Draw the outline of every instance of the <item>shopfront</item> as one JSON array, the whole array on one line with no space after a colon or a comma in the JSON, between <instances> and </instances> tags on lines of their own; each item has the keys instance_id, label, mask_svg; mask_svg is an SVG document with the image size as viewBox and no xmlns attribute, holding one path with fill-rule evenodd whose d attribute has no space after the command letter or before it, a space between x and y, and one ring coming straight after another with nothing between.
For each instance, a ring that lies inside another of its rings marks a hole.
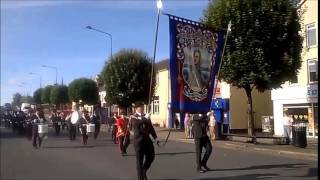
<instances>
[{"instance_id":1,"label":"shopfront","mask_svg":"<svg viewBox=\"0 0 320 180\"><path fill-rule=\"evenodd\" d=\"M309 85L307 86L302 86L288 87L281 89L273 90L272 93L273 106L274 122L274 130L275 135L283 136L283 112L287 110L289 114L293 119L295 121L299 121L299 120L303 121L308 122L307 137L313 137L318 138L318 89L317 85Z\"/></svg>"},{"instance_id":2,"label":"shopfront","mask_svg":"<svg viewBox=\"0 0 320 180\"><path fill-rule=\"evenodd\" d=\"M286 109L291 117L292 117L294 121L303 121L308 122L307 135L309 137L317 137L318 135L318 103L307 103L303 104L284 104L283 107L284 112Z\"/></svg>"}]
</instances>

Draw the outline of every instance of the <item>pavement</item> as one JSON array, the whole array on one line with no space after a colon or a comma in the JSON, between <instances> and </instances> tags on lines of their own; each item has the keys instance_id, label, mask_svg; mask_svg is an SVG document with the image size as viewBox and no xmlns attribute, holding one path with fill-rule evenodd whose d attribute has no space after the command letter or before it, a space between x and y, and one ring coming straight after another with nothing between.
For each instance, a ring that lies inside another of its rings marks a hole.
<instances>
[{"instance_id":1,"label":"pavement","mask_svg":"<svg viewBox=\"0 0 320 180\"><path fill-rule=\"evenodd\" d=\"M268 153L291 156L296 154L302 158L306 158L316 160L318 160L318 139L316 138L306 140L308 143L306 148L301 148L291 145L278 145L272 144L268 142L266 143L262 142L257 144L249 143L246 142L247 138L243 137L236 137L231 140L213 140L212 143L214 147L217 146L217 147L247 151L257 151L261 152ZM184 131L177 129L173 129L170 134L169 140L167 141L172 141L188 143L194 144L194 139L187 139L185 136ZM164 128L156 127L156 130L160 138L165 139L168 134L169 130Z\"/></svg>"},{"instance_id":2,"label":"pavement","mask_svg":"<svg viewBox=\"0 0 320 180\"><path fill-rule=\"evenodd\" d=\"M303 158L306 158L316 160L318 159L318 138L307 138L307 147L303 148L298 147L291 145L277 145L269 142L271 140L259 140L259 143L255 144L246 142L247 138L243 137L239 137L233 136L233 139L221 140L212 140L213 146L217 146L223 148L227 148L231 149L231 148L239 150L248 151L257 151L261 152L268 153L291 156L293 155L297 155ZM177 129L172 129L168 141L172 141L179 142L194 144L194 140L186 138L183 130ZM160 139L165 140L169 132L169 129L157 127L154 127ZM106 127L104 125L101 130L106 131Z\"/></svg>"}]
</instances>

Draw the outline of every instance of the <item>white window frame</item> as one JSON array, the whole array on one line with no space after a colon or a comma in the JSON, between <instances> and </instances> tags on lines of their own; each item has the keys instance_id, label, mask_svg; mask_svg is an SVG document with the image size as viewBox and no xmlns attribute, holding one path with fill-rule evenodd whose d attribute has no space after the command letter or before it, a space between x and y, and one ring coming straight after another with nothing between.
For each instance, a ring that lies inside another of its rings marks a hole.
<instances>
[{"instance_id":1,"label":"white window frame","mask_svg":"<svg viewBox=\"0 0 320 180\"><path fill-rule=\"evenodd\" d=\"M319 82L317 81L310 81L310 74L309 65L310 61L316 61L318 64L318 60L315 58L313 59L308 59L307 62L307 66L308 80L308 84L315 84ZM316 67L318 67L317 65Z\"/></svg>"},{"instance_id":2,"label":"white window frame","mask_svg":"<svg viewBox=\"0 0 320 180\"><path fill-rule=\"evenodd\" d=\"M312 22L314 23L310 23L306 25L306 47L309 48L317 47L318 42L317 39L317 32L316 23ZM308 37L308 31L311 30L312 30L315 29L315 41L316 41L315 45L313 45L309 46ZM313 26L312 28L308 28L311 26Z\"/></svg>"},{"instance_id":3,"label":"white window frame","mask_svg":"<svg viewBox=\"0 0 320 180\"><path fill-rule=\"evenodd\" d=\"M152 103L152 114L157 114L158 115L160 111L159 110L159 96L154 96ZM156 97L158 98L155 98Z\"/></svg>"}]
</instances>

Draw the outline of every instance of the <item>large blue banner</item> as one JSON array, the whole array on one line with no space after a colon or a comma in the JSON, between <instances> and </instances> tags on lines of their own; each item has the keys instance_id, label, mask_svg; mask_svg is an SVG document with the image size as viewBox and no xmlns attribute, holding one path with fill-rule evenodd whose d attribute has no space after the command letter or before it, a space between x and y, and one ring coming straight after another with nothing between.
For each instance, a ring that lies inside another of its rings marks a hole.
<instances>
[{"instance_id":1,"label":"large blue banner","mask_svg":"<svg viewBox=\"0 0 320 180\"><path fill-rule=\"evenodd\" d=\"M204 113L209 111L212 99L215 77L218 71L221 59L224 41L224 31L215 31L205 28L203 24L171 15L169 15L170 39L170 67L171 89L171 110L174 112Z\"/></svg>"}]
</instances>

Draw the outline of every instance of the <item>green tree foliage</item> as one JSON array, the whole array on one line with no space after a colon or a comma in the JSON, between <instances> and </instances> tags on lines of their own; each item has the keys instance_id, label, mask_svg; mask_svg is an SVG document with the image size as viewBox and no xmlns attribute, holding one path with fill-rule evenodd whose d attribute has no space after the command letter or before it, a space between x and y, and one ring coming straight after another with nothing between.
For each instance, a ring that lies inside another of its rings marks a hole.
<instances>
[{"instance_id":1,"label":"green tree foliage","mask_svg":"<svg viewBox=\"0 0 320 180\"><path fill-rule=\"evenodd\" d=\"M50 99L51 91L53 87L52 85L49 85L45 87L42 92L41 97L41 102L44 103L51 104Z\"/></svg>"},{"instance_id":2,"label":"green tree foliage","mask_svg":"<svg viewBox=\"0 0 320 180\"><path fill-rule=\"evenodd\" d=\"M138 101L146 103L148 102L150 82L151 72L151 66L152 68L151 59L147 55L147 54L141 51L132 49L123 49L113 56L104 67L101 73L101 77L105 85L106 91L106 101L110 104L116 104L124 108L129 107L135 102ZM155 86L155 82L153 79L152 94L153 94Z\"/></svg>"},{"instance_id":3,"label":"green tree foliage","mask_svg":"<svg viewBox=\"0 0 320 180\"><path fill-rule=\"evenodd\" d=\"M76 79L69 84L68 93L70 100L71 100L75 102L79 102L79 100L86 104L95 104L99 102L99 97L97 84L93 80L85 78L78 78L80 79Z\"/></svg>"},{"instance_id":4,"label":"green tree foliage","mask_svg":"<svg viewBox=\"0 0 320 180\"><path fill-rule=\"evenodd\" d=\"M275 88L279 88L283 83L294 78L297 74L301 66L302 38L299 33L301 29L299 21L299 11L291 0L216 0L211 2L205 11L203 21L208 27L215 28L226 28L230 20L232 24L231 32L228 38L227 44L219 78L234 86L245 89L248 99L248 110L249 114L248 123L248 134L253 136L253 121L252 98L251 93L254 87L261 92Z\"/></svg>"},{"instance_id":5,"label":"green tree foliage","mask_svg":"<svg viewBox=\"0 0 320 180\"><path fill-rule=\"evenodd\" d=\"M20 107L22 103L21 99L22 101L22 95L19 93L15 93L13 96L13 100L11 104L13 106L11 107L16 107L16 106Z\"/></svg>"},{"instance_id":6,"label":"green tree foliage","mask_svg":"<svg viewBox=\"0 0 320 180\"><path fill-rule=\"evenodd\" d=\"M33 97L31 96L22 96L21 101L23 103L30 103L30 104L34 102L33 99Z\"/></svg>"},{"instance_id":7,"label":"green tree foliage","mask_svg":"<svg viewBox=\"0 0 320 180\"><path fill-rule=\"evenodd\" d=\"M44 88L40 88L36 90L33 95L34 102L37 104L42 104L42 98L41 100L43 89Z\"/></svg>"},{"instance_id":8,"label":"green tree foliage","mask_svg":"<svg viewBox=\"0 0 320 180\"><path fill-rule=\"evenodd\" d=\"M50 97L50 101L51 103L56 105L61 104L63 104L69 102L68 89L68 87L63 85L58 85L60 86L54 86L51 91Z\"/></svg>"}]
</instances>

